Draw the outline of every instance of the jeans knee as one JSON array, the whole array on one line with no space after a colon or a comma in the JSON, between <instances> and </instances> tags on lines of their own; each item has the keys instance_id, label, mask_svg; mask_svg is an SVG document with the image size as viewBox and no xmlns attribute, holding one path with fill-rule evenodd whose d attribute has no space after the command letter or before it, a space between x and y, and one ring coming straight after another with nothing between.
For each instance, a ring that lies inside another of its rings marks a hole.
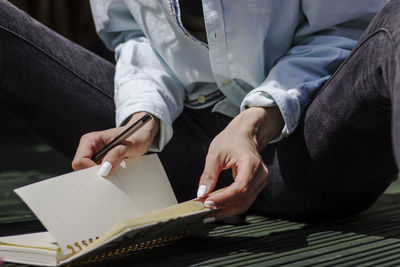
<instances>
[{"instance_id":1,"label":"jeans knee","mask_svg":"<svg viewBox=\"0 0 400 267\"><path fill-rule=\"evenodd\" d=\"M367 29L367 33L371 34L376 31L380 29L385 29L391 34L394 41L395 41L398 46L400 42L400 0L389 0L386 4L380 11L376 16L371 23L369 28Z\"/></svg>"}]
</instances>

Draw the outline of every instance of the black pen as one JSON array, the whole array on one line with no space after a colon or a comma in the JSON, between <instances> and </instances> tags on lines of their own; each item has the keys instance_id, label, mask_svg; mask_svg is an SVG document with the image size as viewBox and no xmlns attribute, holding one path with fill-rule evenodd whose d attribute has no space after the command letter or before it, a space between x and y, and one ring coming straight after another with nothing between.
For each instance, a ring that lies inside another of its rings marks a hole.
<instances>
[{"instance_id":1,"label":"black pen","mask_svg":"<svg viewBox=\"0 0 400 267\"><path fill-rule=\"evenodd\" d=\"M130 136L142 127L148 122L152 119L152 115L146 114L143 116L137 121L123 132L115 138L109 143L97 152L93 154L92 158L91 159L95 162L97 162L101 160L109 151L123 142Z\"/></svg>"}]
</instances>

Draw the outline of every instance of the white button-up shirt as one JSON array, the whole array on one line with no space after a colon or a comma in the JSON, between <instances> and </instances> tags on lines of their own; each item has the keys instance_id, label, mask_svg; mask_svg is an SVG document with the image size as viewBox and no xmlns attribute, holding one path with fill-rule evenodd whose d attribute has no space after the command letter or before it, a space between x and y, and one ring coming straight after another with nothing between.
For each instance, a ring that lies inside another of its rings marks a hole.
<instances>
[{"instance_id":1,"label":"white button-up shirt","mask_svg":"<svg viewBox=\"0 0 400 267\"><path fill-rule=\"evenodd\" d=\"M208 44L199 41L188 32L181 23L179 4L177 0L90 0L97 30L100 36L109 48L115 50L117 58L115 80L116 119L118 126L132 114L139 111L147 111L160 119L160 131L159 138L151 150L161 150L173 135L172 123L183 110L184 105L194 108L202 108L213 105L213 110L233 117L242 110L254 106L270 107L278 106L286 123L281 134L276 140L288 135L297 127L302 112L311 100L314 94L347 57L371 19L384 4L385 0L208 0L202 0Z\"/></svg>"}]
</instances>

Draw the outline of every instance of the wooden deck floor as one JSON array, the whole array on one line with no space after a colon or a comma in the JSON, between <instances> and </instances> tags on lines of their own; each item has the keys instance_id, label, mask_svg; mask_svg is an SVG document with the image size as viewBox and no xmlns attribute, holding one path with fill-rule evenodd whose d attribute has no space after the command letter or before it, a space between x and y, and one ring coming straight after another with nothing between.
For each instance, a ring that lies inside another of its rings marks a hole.
<instances>
[{"instance_id":1,"label":"wooden deck floor","mask_svg":"<svg viewBox=\"0 0 400 267\"><path fill-rule=\"evenodd\" d=\"M258 216L248 216L246 224L238 226L218 225L214 228L208 228L192 234L185 239L174 241L160 247L139 251L135 255L122 258L106 266L126 265L149 266L280 266L391 266L400 265L400 186L395 182L371 209L353 218L325 223L311 224L272 219ZM18 125L10 118L1 118L0 124L0 235L6 235L39 230L43 228L33 215L13 193L13 188L49 177L70 171L69 162L61 155L53 151ZM8 263L4 266L14 266Z\"/></svg>"}]
</instances>

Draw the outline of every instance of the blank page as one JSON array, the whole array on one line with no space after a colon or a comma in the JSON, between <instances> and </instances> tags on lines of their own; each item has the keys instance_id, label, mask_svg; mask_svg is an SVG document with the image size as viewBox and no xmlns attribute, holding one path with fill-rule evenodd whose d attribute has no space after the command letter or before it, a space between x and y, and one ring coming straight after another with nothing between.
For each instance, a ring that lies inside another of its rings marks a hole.
<instances>
[{"instance_id":1,"label":"blank page","mask_svg":"<svg viewBox=\"0 0 400 267\"><path fill-rule=\"evenodd\" d=\"M68 254L86 246L93 240L102 235L122 219L138 217L153 211L177 204L173 191L163 168L156 154L152 154L132 159L128 159L108 177L104 178L98 175L100 166L70 173L16 189L15 191L35 214L57 241L64 254Z\"/></svg>"}]
</instances>

